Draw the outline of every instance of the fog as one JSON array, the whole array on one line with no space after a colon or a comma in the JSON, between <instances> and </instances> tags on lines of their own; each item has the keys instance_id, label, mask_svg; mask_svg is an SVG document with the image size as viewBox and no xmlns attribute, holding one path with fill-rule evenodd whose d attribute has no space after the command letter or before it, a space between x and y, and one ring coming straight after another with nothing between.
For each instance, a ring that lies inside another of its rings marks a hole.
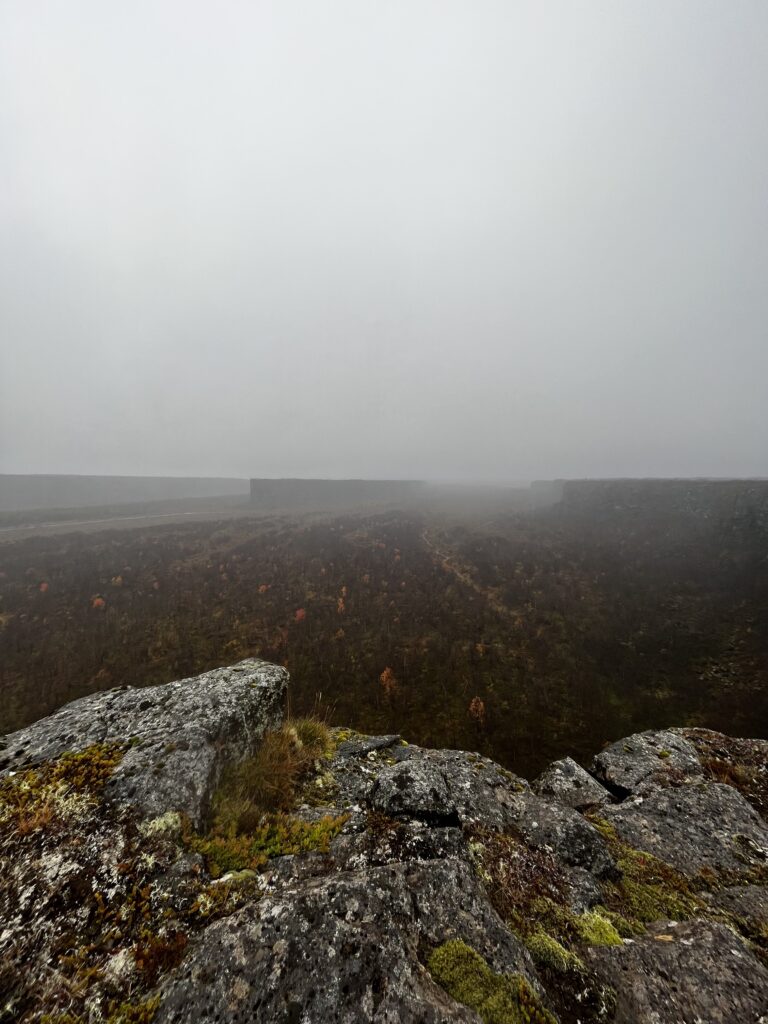
<instances>
[{"instance_id":1,"label":"fog","mask_svg":"<svg viewBox=\"0 0 768 1024\"><path fill-rule=\"evenodd\" d=\"M377 477L484 480L563 476L768 475L768 7L763 0L651 0L623 3L522 0L286 0L282 2L1 0L0 19L0 472Z\"/></svg>"}]
</instances>

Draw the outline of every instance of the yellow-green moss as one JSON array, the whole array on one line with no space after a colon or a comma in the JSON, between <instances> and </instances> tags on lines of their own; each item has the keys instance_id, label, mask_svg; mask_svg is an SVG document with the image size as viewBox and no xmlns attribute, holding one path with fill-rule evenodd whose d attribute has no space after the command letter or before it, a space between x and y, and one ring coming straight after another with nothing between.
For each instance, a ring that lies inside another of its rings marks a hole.
<instances>
[{"instance_id":1,"label":"yellow-green moss","mask_svg":"<svg viewBox=\"0 0 768 1024\"><path fill-rule=\"evenodd\" d=\"M76 753L66 753L57 759L12 775L0 782L0 825L6 824L19 834L24 835L41 831L57 821L70 819L82 813L94 804L123 756L124 747L113 744L96 744Z\"/></svg>"},{"instance_id":2,"label":"yellow-green moss","mask_svg":"<svg viewBox=\"0 0 768 1024\"><path fill-rule=\"evenodd\" d=\"M621 937L611 921L596 911L590 910L575 918L576 927L580 937L587 945L599 946L622 945Z\"/></svg>"},{"instance_id":3,"label":"yellow-green moss","mask_svg":"<svg viewBox=\"0 0 768 1024\"><path fill-rule=\"evenodd\" d=\"M337 817L325 816L313 823L283 814L267 815L252 831L242 834L215 832L203 837L195 836L188 837L189 846L205 858L211 875L215 878L227 872L245 869L257 870L265 865L270 858L283 855L293 855L315 851L327 852L330 841L338 834L349 816L344 815Z\"/></svg>"},{"instance_id":4,"label":"yellow-green moss","mask_svg":"<svg viewBox=\"0 0 768 1024\"><path fill-rule=\"evenodd\" d=\"M556 1024L556 1019L542 1004L531 987L521 975L495 973L479 954L461 940L452 940L434 950L429 958L428 967L433 977L454 1000L476 1011L485 1024Z\"/></svg>"},{"instance_id":5,"label":"yellow-green moss","mask_svg":"<svg viewBox=\"0 0 768 1024\"><path fill-rule=\"evenodd\" d=\"M618 913L631 925L641 922L646 923L665 918L682 920L688 919L705 910L704 904L693 890L690 881L663 861L648 853L633 848L620 840L613 826L603 819L592 815L589 820L601 833L606 840L621 872L620 881L604 883L605 904L608 909Z\"/></svg>"},{"instance_id":6,"label":"yellow-green moss","mask_svg":"<svg viewBox=\"0 0 768 1024\"><path fill-rule=\"evenodd\" d=\"M527 937L526 945L534 960L537 965L559 972L570 971L584 971L584 965L581 959L544 931L539 929Z\"/></svg>"},{"instance_id":7,"label":"yellow-green moss","mask_svg":"<svg viewBox=\"0 0 768 1024\"><path fill-rule=\"evenodd\" d=\"M137 1003L122 1002L111 1011L107 1019L107 1024L150 1024L154 1017L160 1002L159 996Z\"/></svg>"}]
</instances>

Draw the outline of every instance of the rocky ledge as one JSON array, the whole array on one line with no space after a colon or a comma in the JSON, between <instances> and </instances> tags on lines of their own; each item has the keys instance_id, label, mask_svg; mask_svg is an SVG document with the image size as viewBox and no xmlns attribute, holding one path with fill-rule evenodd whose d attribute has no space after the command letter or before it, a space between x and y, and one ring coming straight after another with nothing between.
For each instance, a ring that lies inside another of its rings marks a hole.
<instances>
[{"instance_id":1,"label":"rocky ledge","mask_svg":"<svg viewBox=\"0 0 768 1024\"><path fill-rule=\"evenodd\" d=\"M566 757L530 784L476 753L418 748L397 736L372 736L281 722L287 673L263 662L249 661L166 686L113 690L85 698L0 742L0 1020L72 1024L283 1022L290 1024L443 1022L569 1024L612 1021L628 1024L756 1024L768 1018L768 741L734 739L708 731L679 729L642 733L614 743L596 756L588 771ZM291 806L258 817L242 792L248 765L269 750L275 785L288 774L273 757L289 747L301 772L290 778ZM236 798L245 801L225 829L220 817Z\"/></svg>"}]
</instances>

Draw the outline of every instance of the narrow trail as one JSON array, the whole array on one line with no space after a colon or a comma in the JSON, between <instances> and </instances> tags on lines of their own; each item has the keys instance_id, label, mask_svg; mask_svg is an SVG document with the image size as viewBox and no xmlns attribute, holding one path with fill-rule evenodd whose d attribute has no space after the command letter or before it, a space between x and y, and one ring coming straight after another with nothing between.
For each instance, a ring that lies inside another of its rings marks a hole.
<instances>
[{"instance_id":1,"label":"narrow trail","mask_svg":"<svg viewBox=\"0 0 768 1024\"><path fill-rule=\"evenodd\" d=\"M517 625L520 615L500 600L496 588L485 587L475 579L469 566L459 558L455 550L438 541L430 535L429 530L425 528L421 535L423 541L432 554L438 558L442 566L447 570L460 582L475 592L478 596L482 597L489 607L500 616L509 620Z\"/></svg>"}]
</instances>

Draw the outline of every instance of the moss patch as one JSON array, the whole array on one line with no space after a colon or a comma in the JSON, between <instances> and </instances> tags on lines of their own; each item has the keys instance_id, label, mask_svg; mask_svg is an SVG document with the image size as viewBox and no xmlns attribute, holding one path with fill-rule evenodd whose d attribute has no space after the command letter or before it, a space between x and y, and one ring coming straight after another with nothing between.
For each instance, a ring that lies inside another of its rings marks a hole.
<instances>
[{"instance_id":1,"label":"moss patch","mask_svg":"<svg viewBox=\"0 0 768 1024\"><path fill-rule=\"evenodd\" d=\"M555 1017L543 1006L531 987L521 975L495 973L482 957L461 940L452 940L434 950L429 958L428 967L433 977L454 1000L476 1011L485 1024L557 1024Z\"/></svg>"},{"instance_id":2,"label":"moss patch","mask_svg":"<svg viewBox=\"0 0 768 1024\"><path fill-rule=\"evenodd\" d=\"M96 744L76 753L66 753L57 759L7 777L0 784L0 825L23 836L38 832L80 816L98 801L100 795L123 755L124 749L121 745Z\"/></svg>"},{"instance_id":3,"label":"moss patch","mask_svg":"<svg viewBox=\"0 0 768 1024\"><path fill-rule=\"evenodd\" d=\"M271 814L263 817L261 821L246 833L213 831L206 836L188 836L187 841L190 847L204 857L211 876L215 879L228 872L248 869L256 871L264 867L272 857L287 855L295 855L314 851L327 852L330 842L340 831L347 819L346 814L338 817L325 816L316 822L307 822L286 814Z\"/></svg>"},{"instance_id":4,"label":"moss patch","mask_svg":"<svg viewBox=\"0 0 768 1024\"><path fill-rule=\"evenodd\" d=\"M631 927L665 918L684 920L705 912L705 906L693 889L691 882L665 862L650 854L635 849L620 840L612 824L594 815L588 818L606 840L622 874L619 882L607 882L603 884L605 907L623 918Z\"/></svg>"}]
</instances>

